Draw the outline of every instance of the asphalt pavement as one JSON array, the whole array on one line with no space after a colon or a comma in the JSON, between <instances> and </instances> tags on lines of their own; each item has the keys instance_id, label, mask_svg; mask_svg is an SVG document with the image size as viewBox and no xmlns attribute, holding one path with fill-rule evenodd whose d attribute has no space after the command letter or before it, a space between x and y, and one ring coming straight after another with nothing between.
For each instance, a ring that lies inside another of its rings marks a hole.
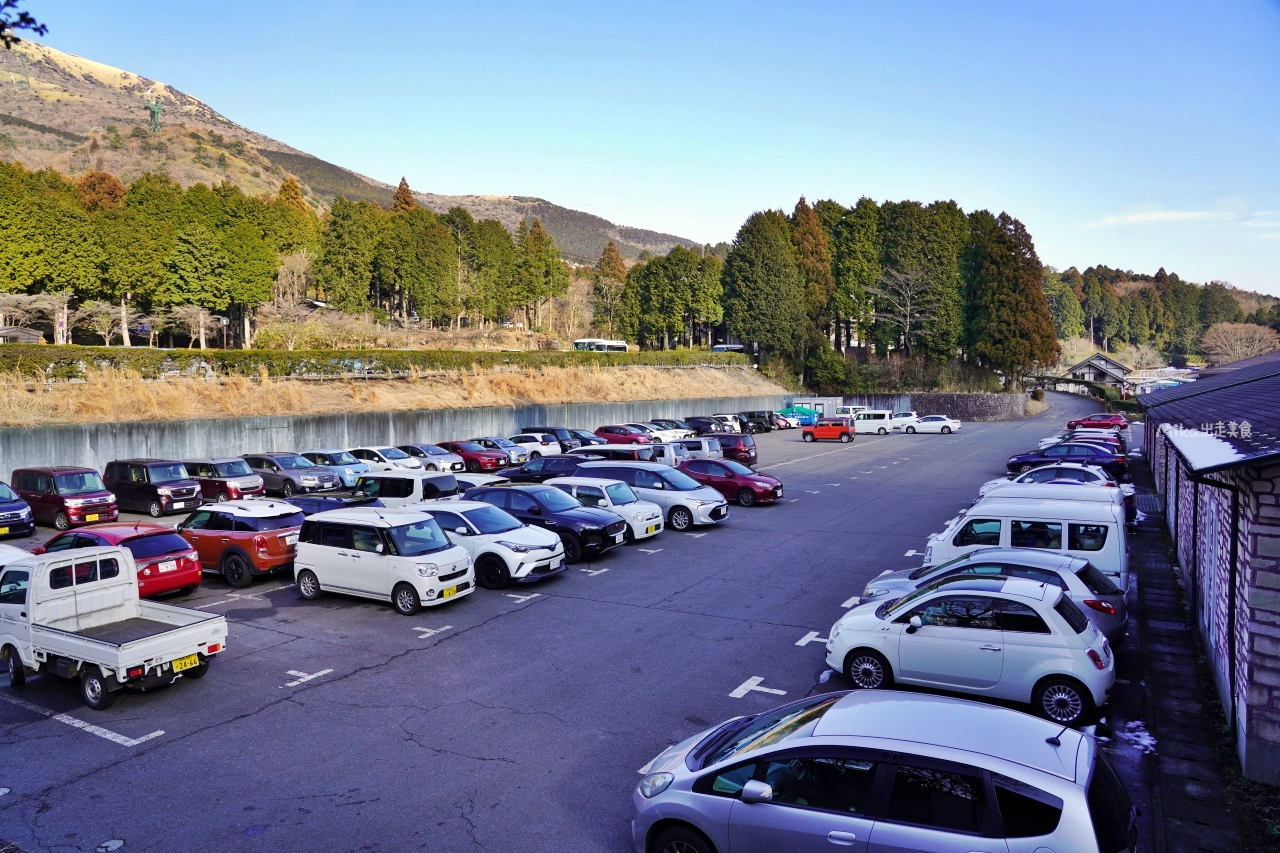
<instances>
[{"instance_id":1,"label":"asphalt pavement","mask_svg":"<svg viewBox=\"0 0 1280 853\"><path fill-rule=\"evenodd\" d=\"M760 468L783 479L787 498L776 506L732 507L725 523L684 534L670 532L612 552L537 585L485 591L404 618L385 605L335 596L304 602L287 578L271 578L239 591L210 575L195 593L165 600L226 615L230 626L227 648L205 677L144 694L124 692L109 710L95 713L81 705L73 682L37 676L15 691L0 674L0 839L27 851L407 851L629 851L630 796L639 768L665 747L721 720L847 685L823 663L826 633L874 575L919 564L927 536L975 498L979 484L1003 473L1008 454L1029 449L1071 418L1097 410L1090 401L1051 393L1049 412L1017 422L968 423L955 435L863 435L851 444L801 442L799 429L759 436Z\"/></svg>"}]
</instances>

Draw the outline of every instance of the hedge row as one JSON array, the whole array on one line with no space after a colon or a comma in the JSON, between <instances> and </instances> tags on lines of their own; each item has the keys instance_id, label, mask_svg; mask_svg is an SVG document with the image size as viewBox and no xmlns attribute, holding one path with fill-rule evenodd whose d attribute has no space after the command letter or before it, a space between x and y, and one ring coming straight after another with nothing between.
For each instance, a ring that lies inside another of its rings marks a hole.
<instances>
[{"instance_id":1,"label":"hedge row","mask_svg":"<svg viewBox=\"0 0 1280 853\"><path fill-rule=\"evenodd\" d=\"M182 374L257 375L263 367L273 377L368 375L403 376L414 370L422 372L511 366L524 368L602 366L656 366L745 365L751 362L742 354L686 350L613 353L546 351L505 352L449 350L334 350L312 351L263 350L198 350L6 344L0 346L0 371L64 380L83 377L87 369L104 368L131 369L148 378Z\"/></svg>"}]
</instances>

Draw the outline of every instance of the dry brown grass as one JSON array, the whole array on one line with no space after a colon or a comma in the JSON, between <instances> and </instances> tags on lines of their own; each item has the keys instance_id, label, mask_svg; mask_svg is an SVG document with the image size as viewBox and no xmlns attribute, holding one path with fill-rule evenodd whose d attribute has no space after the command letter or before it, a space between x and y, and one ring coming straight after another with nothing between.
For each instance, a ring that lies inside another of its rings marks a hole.
<instances>
[{"instance_id":1,"label":"dry brown grass","mask_svg":"<svg viewBox=\"0 0 1280 853\"><path fill-rule=\"evenodd\" d=\"M785 390L748 368L665 368L649 367L607 368L592 367L454 372L419 376L405 380L324 381L276 380L263 373L255 378L236 376L212 380L190 379L148 381L131 371L103 370L92 373L84 384L41 384L20 376L0 377L0 426L37 426L68 423L94 423L358 412L373 410L399 410L741 396L785 394Z\"/></svg>"}]
</instances>

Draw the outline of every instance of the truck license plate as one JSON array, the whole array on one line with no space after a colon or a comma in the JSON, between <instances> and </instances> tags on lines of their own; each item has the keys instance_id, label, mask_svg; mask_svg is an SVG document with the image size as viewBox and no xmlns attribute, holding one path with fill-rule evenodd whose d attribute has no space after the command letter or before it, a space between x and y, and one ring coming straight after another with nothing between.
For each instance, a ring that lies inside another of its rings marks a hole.
<instances>
[{"instance_id":1,"label":"truck license plate","mask_svg":"<svg viewBox=\"0 0 1280 853\"><path fill-rule=\"evenodd\" d=\"M84 516L86 522L93 522L99 520L99 514L88 514Z\"/></svg>"},{"instance_id":2,"label":"truck license plate","mask_svg":"<svg viewBox=\"0 0 1280 853\"><path fill-rule=\"evenodd\" d=\"M457 590L457 586L455 585L443 589L441 595L442 598L447 598L452 597L456 594Z\"/></svg>"},{"instance_id":3,"label":"truck license plate","mask_svg":"<svg viewBox=\"0 0 1280 853\"><path fill-rule=\"evenodd\" d=\"M199 658L197 654L193 654L188 656L174 660L172 666L174 672L179 672L199 666Z\"/></svg>"},{"instance_id":4,"label":"truck license plate","mask_svg":"<svg viewBox=\"0 0 1280 853\"><path fill-rule=\"evenodd\" d=\"M162 573L172 571L177 568L177 564L175 560L169 560L158 563L158 570Z\"/></svg>"}]
</instances>

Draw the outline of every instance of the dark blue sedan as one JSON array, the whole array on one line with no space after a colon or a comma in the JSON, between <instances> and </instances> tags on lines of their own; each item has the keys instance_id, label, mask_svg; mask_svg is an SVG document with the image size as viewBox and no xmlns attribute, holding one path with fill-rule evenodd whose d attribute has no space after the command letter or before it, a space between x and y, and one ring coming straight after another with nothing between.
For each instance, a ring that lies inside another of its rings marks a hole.
<instances>
[{"instance_id":1,"label":"dark blue sedan","mask_svg":"<svg viewBox=\"0 0 1280 853\"><path fill-rule=\"evenodd\" d=\"M1116 450L1109 450L1106 446L1079 442L1066 442L1031 452L1015 455L1009 458L1006 468L1011 472L1024 472L1043 465L1067 461L1088 464L1102 468L1118 480L1127 476L1128 462L1122 451Z\"/></svg>"}]
</instances>

